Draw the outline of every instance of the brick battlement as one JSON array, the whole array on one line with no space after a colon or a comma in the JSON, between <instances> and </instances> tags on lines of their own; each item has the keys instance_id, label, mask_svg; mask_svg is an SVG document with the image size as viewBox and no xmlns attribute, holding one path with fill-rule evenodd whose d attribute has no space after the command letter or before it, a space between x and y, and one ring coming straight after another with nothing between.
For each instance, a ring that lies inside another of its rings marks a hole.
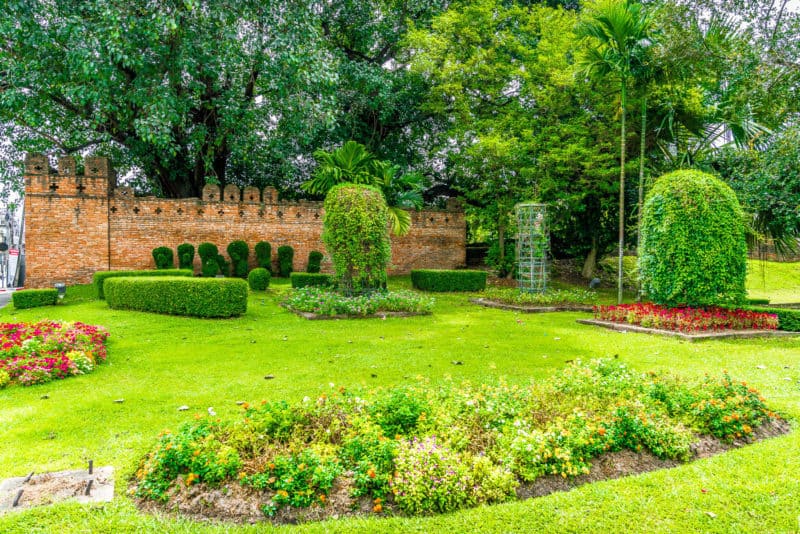
<instances>
[{"instance_id":1,"label":"brick battlement","mask_svg":"<svg viewBox=\"0 0 800 534\"><path fill-rule=\"evenodd\" d=\"M230 241L244 239L251 248L251 264L255 262L252 250L257 241L269 241L273 247L273 261L277 262L276 251L280 245L290 245L295 248L294 269L300 271L305 269L309 253L313 250L325 251L320 238L324 213L322 201L281 201L274 187L258 188L228 185L223 189L211 184L205 186L201 198L171 199L135 196L129 187L117 187L115 174L106 158L85 158L85 173L77 176L74 158L60 158L58 173L50 168L46 156L30 155L25 159L27 287L50 287L54 282L89 283L94 271L112 269L146 269L154 267L151 250L159 246L175 247L184 242L196 245L206 241L216 244L223 254ZM429 209L411 212L413 230L402 238L392 236L392 273L406 273L415 268L454 268L465 264L466 229L463 210L452 200L446 209ZM322 270L331 270L327 253ZM194 268L199 271L199 257Z\"/></svg>"}]
</instances>

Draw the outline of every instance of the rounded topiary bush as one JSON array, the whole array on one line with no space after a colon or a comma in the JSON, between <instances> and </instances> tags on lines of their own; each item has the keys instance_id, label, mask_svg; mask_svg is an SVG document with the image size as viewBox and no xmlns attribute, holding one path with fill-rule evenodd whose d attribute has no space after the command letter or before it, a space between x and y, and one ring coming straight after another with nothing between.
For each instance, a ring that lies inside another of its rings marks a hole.
<instances>
[{"instance_id":1,"label":"rounded topiary bush","mask_svg":"<svg viewBox=\"0 0 800 534\"><path fill-rule=\"evenodd\" d=\"M156 269L170 269L174 268L174 258L173 251L170 247L162 246L152 250L152 254L155 263Z\"/></svg>"},{"instance_id":2,"label":"rounded topiary bush","mask_svg":"<svg viewBox=\"0 0 800 534\"><path fill-rule=\"evenodd\" d=\"M387 229L388 217L388 209L383 195L378 189L367 186L351 184L342 184L331 189L324 202L325 214L322 238L333 264L339 289L347 294L386 286L386 271L391 255L390 243Z\"/></svg>"},{"instance_id":3,"label":"rounded topiary bush","mask_svg":"<svg viewBox=\"0 0 800 534\"><path fill-rule=\"evenodd\" d=\"M267 269L270 273L272 272L271 263L272 250L270 242L260 241L254 246L254 251L256 258L256 262L258 266Z\"/></svg>"},{"instance_id":4,"label":"rounded topiary bush","mask_svg":"<svg viewBox=\"0 0 800 534\"><path fill-rule=\"evenodd\" d=\"M184 243L177 246L179 269L193 269L193 265L195 253L195 249L193 245L188 243Z\"/></svg>"},{"instance_id":5,"label":"rounded topiary bush","mask_svg":"<svg viewBox=\"0 0 800 534\"><path fill-rule=\"evenodd\" d=\"M294 248L289 245L281 245L277 250L279 271L280 277L289 277L293 269Z\"/></svg>"},{"instance_id":6,"label":"rounded topiary bush","mask_svg":"<svg viewBox=\"0 0 800 534\"><path fill-rule=\"evenodd\" d=\"M228 255L231 259L232 268L234 277L245 278L248 276L248 262L250 250L246 242L242 240L237 240L230 243L227 248Z\"/></svg>"},{"instance_id":7,"label":"rounded topiary bush","mask_svg":"<svg viewBox=\"0 0 800 534\"><path fill-rule=\"evenodd\" d=\"M269 271L262 267L251 270L248 276L248 283L251 290L256 291L265 291L269 286L271 276Z\"/></svg>"},{"instance_id":8,"label":"rounded topiary bush","mask_svg":"<svg viewBox=\"0 0 800 534\"><path fill-rule=\"evenodd\" d=\"M643 289L654 302L669 306L700 306L742 302L745 297L745 285L747 250L743 212L732 188L713 176L698 171L684 170L667 174L658 179L647 197L642 214L641 243L639 258L639 271Z\"/></svg>"},{"instance_id":9,"label":"rounded topiary bush","mask_svg":"<svg viewBox=\"0 0 800 534\"><path fill-rule=\"evenodd\" d=\"M307 265L307 273L320 273L321 267L321 263L324 257L322 253L315 250L310 252Z\"/></svg>"},{"instance_id":10,"label":"rounded topiary bush","mask_svg":"<svg viewBox=\"0 0 800 534\"><path fill-rule=\"evenodd\" d=\"M218 252L217 246L211 243L205 242L198 245L198 254L201 259L201 268L203 277L214 277L220 270L219 264L217 260Z\"/></svg>"}]
</instances>

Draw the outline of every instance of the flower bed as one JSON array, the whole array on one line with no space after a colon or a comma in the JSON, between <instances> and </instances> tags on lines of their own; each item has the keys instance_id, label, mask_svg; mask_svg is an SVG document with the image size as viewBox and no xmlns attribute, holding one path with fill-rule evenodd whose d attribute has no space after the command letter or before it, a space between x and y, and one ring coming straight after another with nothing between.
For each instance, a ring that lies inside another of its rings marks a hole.
<instances>
[{"instance_id":1,"label":"flower bed","mask_svg":"<svg viewBox=\"0 0 800 534\"><path fill-rule=\"evenodd\" d=\"M778 326L778 317L774 314L748 310L720 308L716 307L700 308L683 307L679 308L669 308L649 303L638 303L607 306L594 306L595 319L623 323L645 327L689 333L729 330L775 330Z\"/></svg>"},{"instance_id":2,"label":"flower bed","mask_svg":"<svg viewBox=\"0 0 800 534\"><path fill-rule=\"evenodd\" d=\"M409 291L377 291L373 293L358 296L348 297L330 289L318 287L303 287L292 290L282 305L293 312L302 312L328 316L344 315L362 317L371 315L381 312L396 312L420 314L425 313L430 313L433 308L434 302L432 298Z\"/></svg>"},{"instance_id":3,"label":"flower bed","mask_svg":"<svg viewBox=\"0 0 800 534\"><path fill-rule=\"evenodd\" d=\"M484 299L505 304L524 306L567 306L594 305L598 299L596 291L575 289L561 290L550 290L543 293L529 292L523 292L518 289L502 288L487 288L484 292Z\"/></svg>"},{"instance_id":4,"label":"flower bed","mask_svg":"<svg viewBox=\"0 0 800 534\"><path fill-rule=\"evenodd\" d=\"M106 359L105 341L109 334L104 328L80 323L64 323L44 321L36 323L0 323L0 387L11 381L27 386L91 372L95 366Z\"/></svg>"},{"instance_id":5,"label":"flower bed","mask_svg":"<svg viewBox=\"0 0 800 534\"><path fill-rule=\"evenodd\" d=\"M525 486L549 477L568 479L590 473L593 459L617 451L646 451L662 460L687 461L695 454L692 445L703 435L726 441L751 438L761 424L780 421L757 391L724 375L693 384L655 373L637 374L612 359L568 366L549 380L527 386L446 383L438 387L400 387L366 395L342 389L293 405L284 402L244 404L241 417L231 422L200 414L176 432L164 431L152 451L142 461L135 477L135 492L144 503L162 502L171 510L205 497L204 514L215 507L214 500L234 495L249 502L224 505L224 510L260 510L265 516L291 522L307 517L318 519L355 510L412 515L443 513L466 507L514 500ZM310 516L286 515L303 510L315 510ZM250 521L257 517L225 517Z\"/></svg>"}]
</instances>

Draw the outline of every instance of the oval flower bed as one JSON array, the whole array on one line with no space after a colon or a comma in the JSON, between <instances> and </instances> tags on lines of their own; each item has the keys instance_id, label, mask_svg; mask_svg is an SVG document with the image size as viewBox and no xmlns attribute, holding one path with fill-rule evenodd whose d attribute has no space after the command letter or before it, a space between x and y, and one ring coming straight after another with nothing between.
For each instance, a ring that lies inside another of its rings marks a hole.
<instances>
[{"instance_id":1,"label":"oval flower bed","mask_svg":"<svg viewBox=\"0 0 800 534\"><path fill-rule=\"evenodd\" d=\"M284 307L294 312L304 314L310 319L314 316L329 317L365 317L376 316L380 314L396 314L409 315L428 314L432 311L434 302L432 298L410 291L377 291L368 294L348 297L328 288L310 286L291 290L289 296L281 303Z\"/></svg>"},{"instance_id":2,"label":"oval flower bed","mask_svg":"<svg viewBox=\"0 0 800 534\"><path fill-rule=\"evenodd\" d=\"M774 330L778 328L778 318L775 314L743 310L714 307L698 308L686 307L670 308L650 303L637 303L606 306L594 306L595 319L646 327L689 333L728 330Z\"/></svg>"},{"instance_id":3,"label":"oval flower bed","mask_svg":"<svg viewBox=\"0 0 800 534\"><path fill-rule=\"evenodd\" d=\"M0 323L0 387L14 382L27 386L91 372L95 366L106 359L105 341L109 334L104 328L80 323L62 323L50 321L44 321L36 323Z\"/></svg>"},{"instance_id":4,"label":"oval flower bed","mask_svg":"<svg viewBox=\"0 0 800 534\"><path fill-rule=\"evenodd\" d=\"M576 479L590 474L593 462L624 451L666 462L684 462L696 455L696 442L749 440L764 428L778 426L778 433L786 431L786 424L767 407L757 391L725 375L693 384L663 375L634 373L618 362L607 360L569 366L549 380L525 386L472 384L393 388L364 396L343 389L294 405L284 402L245 404L240 418L231 422L198 414L176 432L164 431L152 451L141 461L132 489L146 508L164 507L204 517L243 521L271 518L277 523L321 519L349 514L384 514L423 515L542 494L531 487L541 481Z\"/></svg>"}]
</instances>

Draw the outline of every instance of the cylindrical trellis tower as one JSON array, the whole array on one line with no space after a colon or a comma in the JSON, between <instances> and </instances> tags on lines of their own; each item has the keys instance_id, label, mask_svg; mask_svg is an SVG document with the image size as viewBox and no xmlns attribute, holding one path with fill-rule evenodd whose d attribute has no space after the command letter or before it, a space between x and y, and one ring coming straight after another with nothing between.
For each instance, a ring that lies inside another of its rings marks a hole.
<instances>
[{"instance_id":1,"label":"cylindrical trellis tower","mask_svg":"<svg viewBox=\"0 0 800 534\"><path fill-rule=\"evenodd\" d=\"M518 286L521 291L532 292L543 292L547 289L548 269L548 258L550 243L546 212L546 205L534 203L520 203L515 206L518 233L516 249L517 255L517 274Z\"/></svg>"}]
</instances>

